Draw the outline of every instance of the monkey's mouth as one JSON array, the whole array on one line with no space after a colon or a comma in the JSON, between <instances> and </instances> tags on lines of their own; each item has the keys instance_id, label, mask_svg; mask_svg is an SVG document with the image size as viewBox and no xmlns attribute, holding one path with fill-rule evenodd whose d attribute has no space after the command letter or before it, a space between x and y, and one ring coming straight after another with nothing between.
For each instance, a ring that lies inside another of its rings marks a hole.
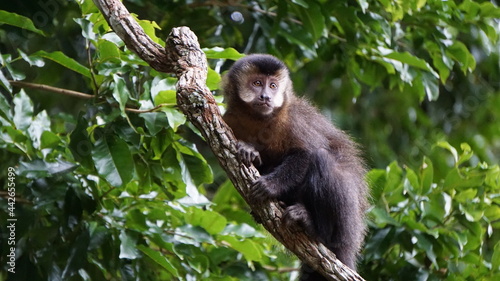
<instances>
[{"instance_id":1,"label":"monkey's mouth","mask_svg":"<svg viewBox=\"0 0 500 281\"><path fill-rule=\"evenodd\" d=\"M255 106L260 107L267 107L272 108L272 104L269 102L259 102L255 103Z\"/></svg>"}]
</instances>

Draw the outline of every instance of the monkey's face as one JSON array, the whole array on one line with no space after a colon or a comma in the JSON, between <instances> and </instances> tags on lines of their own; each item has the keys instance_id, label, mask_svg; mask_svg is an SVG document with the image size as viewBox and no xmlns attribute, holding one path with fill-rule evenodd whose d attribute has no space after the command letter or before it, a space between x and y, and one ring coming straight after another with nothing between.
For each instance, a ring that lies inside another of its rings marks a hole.
<instances>
[{"instance_id":1,"label":"monkey's face","mask_svg":"<svg viewBox=\"0 0 500 281\"><path fill-rule=\"evenodd\" d=\"M285 97L287 81L278 75L251 74L246 76L240 87L238 94L241 100L248 104L255 112L265 116L269 115L277 108L282 107L285 101Z\"/></svg>"}]
</instances>

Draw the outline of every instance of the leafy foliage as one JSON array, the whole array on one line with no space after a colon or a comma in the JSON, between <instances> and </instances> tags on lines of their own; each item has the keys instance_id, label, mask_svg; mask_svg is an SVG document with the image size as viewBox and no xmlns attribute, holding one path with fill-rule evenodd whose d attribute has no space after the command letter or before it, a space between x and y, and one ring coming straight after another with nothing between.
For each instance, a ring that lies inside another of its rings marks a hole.
<instances>
[{"instance_id":1,"label":"leafy foliage","mask_svg":"<svg viewBox=\"0 0 500 281\"><path fill-rule=\"evenodd\" d=\"M0 180L5 188L0 191L1 278L13 280L138 280L291 280L297 273L284 270L299 264L252 221L246 205L222 173L200 137L175 106L175 78L153 70L131 53L110 29L91 0L69 1L18 1L0 9L0 89ZM172 26L188 25L198 36L211 65L207 85L215 92L228 62L240 58L242 52L267 52L279 56L291 67L297 92L304 93L361 142L373 169L368 176L372 187L373 207L370 212L370 228L359 269L366 280L497 280L500 276L499 218L500 169L497 165L500 145L500 104L499 29L500 9L491 1L364 1L255 1L251 3L134 0L127 3L149 36L161 44ZM16 185L16 274L7 275L7 236L8 185L11 177ZM60 92L21 88L8 80L32 82L92 94L91 98L81 99ZM8 167L15 167L16 177L8 176Z\"/></svg>"},{"instance_id":2,"label":"leafy foliage","mask_svg":"<svg viewBox=\"0 0 500 281\"><path fill-rule=\"evenodd\" d=\"M445 142L439 142L435 149L440 150L446 149L451 155L442 155L454 161L454 167L446 169L444 177L436 181L435 168L431 159L425 158L418 170L402 168L395 163L390 164L386 170L372 170L368 175L374 187L373 194L374 206L371 212L373 228L367 243L365 252L366 278L370 279L370 275L377 279L386 280L398 280L404 278L410 278L416 280L437 280L441 279L460 280L495 280L500 277L499 242L498 238L500 209L497 196L500 185L500 166L488 166L485 162L473 167L464 165L472 156L471 147L465 143L461 145L463 152L459 155L456 149Z\"/></svg>"}]
</instances>

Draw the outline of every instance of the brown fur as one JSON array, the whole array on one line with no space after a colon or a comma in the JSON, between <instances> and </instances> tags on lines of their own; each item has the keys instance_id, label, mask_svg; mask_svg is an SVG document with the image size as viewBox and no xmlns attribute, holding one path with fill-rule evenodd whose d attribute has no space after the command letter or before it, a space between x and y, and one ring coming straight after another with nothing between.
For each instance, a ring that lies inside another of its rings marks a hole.
<instances>
[{"instance_id":1,"label":"brown fur","mask_svg":"<svg viewBox=\"0 0 500 281\"><path fill-rule=\"evenodd\" d=\"M343 132L334 126L304 99L295 96L287 70L283 63L273 57L266 55L251 55L236 63L225 77L223 88L227 106L224 118L240 142L241 154L244 163L250 163L256 159L263 163L258 168L262 175L252 188L252 195L255 200L280 200L286 204L284 224L294 223L302 225L311 236L323 243L336 254L339 259L352 268L356 269L356 258L360 250L365 234L364 213L367 208L367 186L364 180L365 168L356 144ZM274 92L266 88L248 86L256 79L261 79L267 87L267 81L277 81L280 92ZM277 93L283 93L284 101L282 105L274 107L269 115L268 108L261 105L265 99L271 103L280 98ZM304 267L301 280L325 280L316 273ZM239 97L243 91L247 95L255 90L255 101L245 102Z\"/></svg>"}]
</instances>

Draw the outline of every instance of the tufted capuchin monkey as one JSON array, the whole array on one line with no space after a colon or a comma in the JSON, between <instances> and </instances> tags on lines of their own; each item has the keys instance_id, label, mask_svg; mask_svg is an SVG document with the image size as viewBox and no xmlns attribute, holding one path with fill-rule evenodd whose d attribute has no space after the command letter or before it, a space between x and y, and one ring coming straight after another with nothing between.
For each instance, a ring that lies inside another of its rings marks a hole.
<instances>
[{"instance_id":1,"label":"tufted capuchin monkey","mask_svg":"<svg viewBox=\"0 0 500 281\"><path fill-rule=\"evenodd\" d=\"M223 79L223 90L227 108L223 118L232 129L237 139L240 159L246 165L254 164L262 175L251 188L251 199L256 200L277 200L284 203L285 209L283 223L288 226L292 223L301 225L313 238L322 243L336 254L337 258L352 269L356 271L356 262L365 234L364 214L367 207L367 186L364 180L365 168L356 145L346 134L334 126L311 105L305 99L295 96L288 70L284 63L271 55L255 54L237 60ZM301 280L327 280L304 265L302 269Z\"/></svg>"}]
</instances>

